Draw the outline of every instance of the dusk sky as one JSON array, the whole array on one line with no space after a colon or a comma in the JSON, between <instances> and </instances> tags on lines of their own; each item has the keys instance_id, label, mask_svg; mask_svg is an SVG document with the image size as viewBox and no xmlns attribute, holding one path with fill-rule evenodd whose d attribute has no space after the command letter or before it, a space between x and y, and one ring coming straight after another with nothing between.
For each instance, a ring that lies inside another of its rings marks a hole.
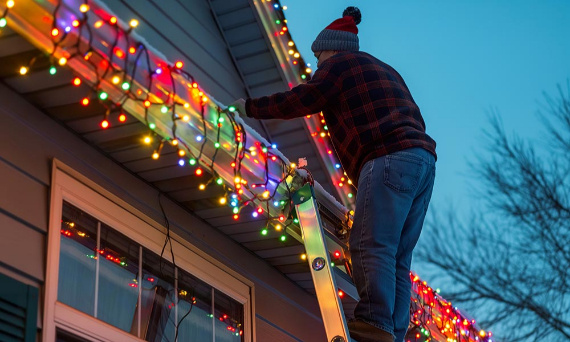
<instances>
[{"instance_id":1,"label":"dusk sky","mask_svg":"<svg viewBox=\"0 0 570 342\"><path fill-rule=\"evenodd\" d=\"M555 95L558 83L565 86L570 77L570 1L559 0L527 1L410 1L282 0L291 33L305 60L315 66L316 62L310 49L310 45L318 33L335 19L339 18L344 8L350 5L358 5L362 14L362 23L358 26L361 50L370 53L395 68L404 78L423 114L429 134L436 140L438 157L436 184L432 201L434 207L441 208L452 202L462 211L466 211L473 203L468 184L478 182L470 176L468 161L486 151L481 148L482 130L490 127L488 115L493 108L500 112L507 132L534 139L547 139L536 115L537 111L544 102L543 92Z\"/></svg>"},{"instance_id":2,"label":"dusk sky","mask_svg":"<svg viewBox=\"0 0 570 342\"><path fill-rule=\"evenodd\" d=\"M436 139L438 157L435 186L430 210L445 211L453 205L459 217L466 217L470 209L481 204L470 189L480 184L469 167L469 162L476 162L476 155L489 155L482 145L483 129L491 128L488 118L492 109L501 114L506 132L530 139L538 146L549 138L536 113L545 103L544 92L556 96L558 84L569 92L570 68L570 0L512 1L433 1L417 0L395 1L373 0L362 1L330 0L282 0L291 34L306 61L317 66L309 46L319 32L334 20L340 17L344 8L353 4L361 9L362 23L358 26L361 50L370 53L395 68L404 78L423 114L429 135ZM420 274L435 287L446 286L430 280L430 275Z\"/></svg>"}]
</instances>

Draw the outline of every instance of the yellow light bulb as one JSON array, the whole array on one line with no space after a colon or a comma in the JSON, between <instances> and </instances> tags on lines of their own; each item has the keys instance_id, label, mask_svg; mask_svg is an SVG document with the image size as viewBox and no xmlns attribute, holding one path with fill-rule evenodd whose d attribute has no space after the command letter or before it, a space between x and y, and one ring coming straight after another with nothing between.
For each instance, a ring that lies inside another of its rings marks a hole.
<instances>
[{"instance_id":1,"label":"yellow light bulb","mask_svg":"<svg viewBox=\"0 0 570 342\"><path fill-rule=\"evenodd\" d=\"M173 139L171 143L171 144L175 146L178 145L178 140L177 139Z\"/></svg>"},{"instance_id":2,"label":"yellow light bulb","mask_svg":"<svg viewBox=\"0 0 570 342\"><path fill-rule=\"evenodd\" d=\"M302 254L301 257L302 260L306 260L307 259L307 255L306 254Z\"/></svg>"},{"instance_id":3,"label":"yellow light bulb","mask_svg":"<svg viewBox=\"0 0 570 342\"><path fill-rule=\"evenodd\" d=\"M306 73L311 73L312 71L312 69L308 68L306 68Z\"/></svg>"},{"instance_id":4,"label":"yellow light bulb","mask_svg":"<svg viewBox=\"0 0 570 342\"><path fill-rule=\"evenodd\" d=\"M85 13L90 9L88 5L86 4L82 4L79 8L80 12Z\"/></svg>"},{"instance_id":5,"label":"yellow light bulb","mask_svg":"<svg viewBox=\"0 0 570 342\"><path fill-rule=\"evenodd\" d=\"M291 163L291 168L296 168L296 164L295 163Z\"/></svg>"},{"instance_id":6,"label":"yellow light bulb","mask_svg":"<svg viewBox=\"0 0 570 342\"><path fill-rule=\"evenodd\" d=\"M28 68L24 66L23 65L20 69L20 71L19 71L21 75L23 75L27 74L28 70Z\"/></svg>"},{"instance_id":7,"label":"yellow light bulb","mask_svg":"<svg viewBox=\"0 0 570 342\"><path fill-rule=\"evenodd\" d=\"M63 57L61 57L58 62L61 66L64 66L67 62L67 58Z\"/></svg>"},{"instance_id":8,"label":"yellow light bulb","mask_svg":"<svg viewBox=\"0 0 570 342\"><path fill-rule=\"evenodd\" d=\"M133 28L137 27L139 23L138 20L134 19L132 19L129 24L132 28Z\"/></svg>"},{"instance_id":9,"label":"yellow light bulb","mask_svg":"<svg viewBox=\"0 0 570 342\"><path fill-rule=\"evenodd\" d=\"M16 2L12 0L8 0L10 1L7 1L6 5L9 9L10 8L14 7L15 3Z\"/></svg>"},{"instance_id":10,"label":"yellow light bulb","mask_svg":"<svg viewBox=\"0 0 570 342\"><path fill-rule=\"evenodd\" d=\"M203 190L207 187L203 184L200 184L199 187L200 190Z\"/></svg>"},{"instance_id":11,"label":"yellow light bulb","mask_svg":"<svg viewBox=\"0 0 570 342\"><path fill-rule=\"evenodd\" d=\"M276 230L278 231L282 230L282 226L279 224L278 223L275 227Z\"/></svg>"},{"instance_id":12,"label":"yellow light bulb","mask_svg":"<svg viewBox=\"0 0 570 342\"><path fill-rule=\"evenodd\" d=\"M146 144L150 144L152 141L151 137L148 136L144 138L144 143Z\"/></svg>"},{"instance_id":13,"label":"yellow light bulb","mask_svg":"<svg viewBox=\"0 0 570 342\"><path fill-rule=\"evenodd\" d=\"M152 158L156 160L157 159L159 158L159 153L155 152L154 152L152 156Z\"/></svg>"},{"instance_id":14,"label":"yellow light bulb","mask_svg":"<svg viewBox=\"0 0 570 342\"><path fill-rule=\"evenodd\" d=\"M222 199L221 197L219 201L221 205L226 204L227 200L225 197L222 197Z\"/></svg>"},{"instance_id":15,"label":"yellow light bulb","mask_svg":"<svg viewBox=\"0 0 570 342\"><path fill-rule=\"evenodd\" d=\"M183 107L184 105L184 109L185 107L186 109L190 108L190 104L188 103L184 103Z\"/></svg>"},{"instance_id":16,"label":"yellow light bulb","mask_svg":"<svg viewBox=\"0 0 570 342\"><path fill-rule=\"evenodd\" d=\"M294 42L293 41L289 41L288 44L288 46L292 47L293 45L294 47Z\"/></svg>"},{"instance_id":17,"label":"yellow light bulb","mask_svg":"<svg viewBox=\"0 0 570 342\"><path fill-rule=\"evenodd\" d=\"M300 56L300 55L298 52L293 55L295 58L299 58Z\"/></svg>"},{"instance_id":18,"label":"yellow light bulb","mask_svg":"<svg viewBox=\"0 0 570 342\"><path fill-rule=\"evenodd\" d=\"M288 51L289 55L293 55L294 54L294 50L290 50Z\"/></svg>"},{"instance_id":19,"label":"yellow light bulb","mask_svg":"<svg viewBox=\"0 0 570 342\"><path fill-rule=\"evenodd\" d=\"M190 121L190 116L188 115L184 115L182 119L185 123L186 122Z\"/></svg>"},{"instance_id":20,"label":"yellow light bulb","mask_svg":"<svg viewBox=\"0 0 570 342\"><path fill-rule=\"evenodd\" d=\"M240 177L235 177L234 181L236 182L234 183L240 183L241 181Z\"/></svg>"},{"instance_id":21,"label":"yellow light bulb","mask_svg":"<svg viewBox=\"0 0 570 342\"><path fill-rule=\"evenodd\" d=\"M265 198L269 198L270 193L267 189L264 193L263 191L263 197Z\"/></svg>"},{"instance_id":22,"label":"yellow light bulb","mask_svg":"<svg viewBox=\"0 0 570 342\"><path fill-rule=\"evenodd\" d=\"M111 81L112 81L113 84L118 84L120 81L120 77L118 76L114 76Z\"/></svg>"},{"instance_id":23,"label":"yellow light bulb","mask_svg":"<svg viewBox=\"0 0 570 342\"><path fill-rule=\"evenodd\" d=\"M183 150L179 150L178 153L179 156L181 157L185 156L186 152Z\"/></svg>"}]
</instances>

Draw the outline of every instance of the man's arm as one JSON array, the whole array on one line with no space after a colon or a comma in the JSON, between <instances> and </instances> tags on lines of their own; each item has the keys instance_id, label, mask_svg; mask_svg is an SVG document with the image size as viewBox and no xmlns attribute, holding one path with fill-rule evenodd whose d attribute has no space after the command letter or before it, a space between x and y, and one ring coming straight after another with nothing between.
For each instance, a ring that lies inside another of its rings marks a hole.
<instances>
[{"instance_id":1,"label":"man's arm","mask_svg":"<svg viewBox=\"0 0 570 342\"><path fill-rule=\"evenodd\" d=\"M254 99L248 99L245 104L246 113L248 117L260 119L290 119L320 112L325 108L330 101L334 101L337 97L340 91L339 78L339 72L335 70L334 63L325 63L315 73L313 78L308 82L297 86L288 91L275 94Z\"/></svg>"}]
</instances>

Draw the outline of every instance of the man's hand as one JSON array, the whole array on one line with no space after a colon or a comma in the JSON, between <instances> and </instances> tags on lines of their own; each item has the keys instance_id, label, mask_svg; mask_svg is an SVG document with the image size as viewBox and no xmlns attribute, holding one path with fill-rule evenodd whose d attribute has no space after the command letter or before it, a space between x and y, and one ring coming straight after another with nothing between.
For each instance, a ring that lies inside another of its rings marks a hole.
<instances>
[{"instance_id":1,"label":"man's hand","mask_svg":"<svg viewBox=\"0 0 570 342\"><path fill-rule=\"evenodd\" d=\"M246 101L242 98L241 98L230 104L227 108L228 112L233 113L235 117L236 113L238 113L242 116L246 117L247 116L245 106Z\"/></svg>"}]
</instances>

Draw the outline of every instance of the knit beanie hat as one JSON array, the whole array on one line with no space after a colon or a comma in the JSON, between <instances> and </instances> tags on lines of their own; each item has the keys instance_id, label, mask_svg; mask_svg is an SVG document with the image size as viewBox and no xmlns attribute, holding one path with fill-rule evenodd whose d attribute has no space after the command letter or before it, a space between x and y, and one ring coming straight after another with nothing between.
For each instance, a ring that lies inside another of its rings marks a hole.
<instances>
[{"instance_id":1,"label":"knit beanie hat","mask_svg":"<svg viewBox=\"0 0 570 342\"><path fill-rule=\"evenodd\" d=\"M357 26L361 21L361 15L360 10L356 7L351 6L346 8L343 12L343 17L334 21L323 30L319 34L312 44L311 48L313 52L326 51L324 50L337 51L358 51L359 47L358 30Z\"/></svg>"}]
</instances>

